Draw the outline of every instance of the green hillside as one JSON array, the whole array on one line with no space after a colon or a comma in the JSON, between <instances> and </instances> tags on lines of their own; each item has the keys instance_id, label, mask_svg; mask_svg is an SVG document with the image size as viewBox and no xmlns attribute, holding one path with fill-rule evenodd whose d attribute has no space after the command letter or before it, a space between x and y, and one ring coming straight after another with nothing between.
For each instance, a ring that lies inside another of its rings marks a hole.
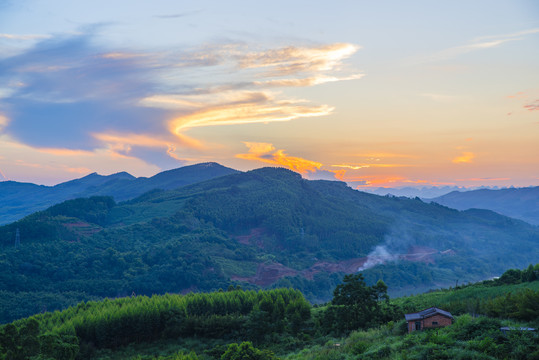
<instances>
[{"instance_id":1,"label":"green hillside","mask_svg":"<svg viewBox=\"0 0 539 360\"><path fill-rule=\"evenodd\" d=\"M212 162L187 166L159 173L149 178L142 177L137 178L125 172L105 176L93 173L82 178L69 181L53 186L47 186L11 181L0 182L0 224L6 224L20 219L27 215L39 211L66 200L82 197L97 196L112 196L117 202L131 199L151 190L158 189L167 190L238 172L237 171Z\"/></svg>"},{"instance_id":2,"label":"green hillside","mask_svg":"<svg viewBox=\"0 0 539 360\"><path fill-rule=\"evenodd\" d=\"M391 294L409 294L462 282L474 281L501 274L506 267L522 267L539 260L539 230L523 222L504 217L489 211L472 210L461 212L438 205L424 203L418 199L382 197L356 191L339 182L303 180L298 174L283 169L265 168L243 173L232 174L169 191L152 191L130 201L118 203L107 197L94 197L67 201L0 228L0 289L2 293L0 321L4 322L48 310L61 309L80 301L100 298L216 290L240 284L245 289L288 287L300 289L310 302L324 302L331 298L332 289L340 282L344 273L356 273L360 268L368 283L373 284L382 279L389 285ZM20 246L15 246L17 228L20 234Z\"/></svg>"},{"instance_id":3,"label":"green hillside","mask_svg":"<svg viewBox=\"0 0 539 360\"><path fill-rule=\"evenodd\" d=\"M514 331L504 335L500 330L501 326L526 327L539 325L539 264L529 271L508 270L499 280L474 284L460 288L388 301L385 284L379 282L374 286L366 286L360 275L345 277L344 283L335 289L332 303L322 307L312 307L299 291L288 289L258 291L245 291L238 287L230 287L225 291L184 295L136 296L96 302L84 302L61 312L45 313L0 326L0 358L11 359L222 359L366 359L539 359L539 333ZM470 296L492 310L499 304L513 298L513 305L503 307L517 311L485 316L471 317L469 311L453 312L456 321L450 327L415 332L408 335L403 317L406 308L417 312L422 304L450 305L455 299L464 300Z\"/></svg>"}]
</instances>

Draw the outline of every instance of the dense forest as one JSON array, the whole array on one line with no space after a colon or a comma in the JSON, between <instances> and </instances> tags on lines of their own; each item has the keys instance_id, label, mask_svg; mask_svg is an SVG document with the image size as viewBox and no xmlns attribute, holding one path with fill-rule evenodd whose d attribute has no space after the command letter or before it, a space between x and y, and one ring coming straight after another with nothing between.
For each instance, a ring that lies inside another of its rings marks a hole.
<instances>
[{"instance_id":1,"label":"dense forest","mask_svg":"<svg viewBox=\"0 0 539 360\"><path fill-rule=\"evenodd\" d=\"M266 168L221 177L169 191L155 190L127 202L117 203L112 198L100 196L70 200L0 228L0 323L42 312L65 308L83 301L138 295L213 291L239 285L244 289L289 287L299 289L311 303L327 302L345 273L356 273L363 265L374 262L361 272L367 284L372 285L383 279L392 295L415 293L453 284L479 280L501 274L504 266L521 267L539 259L539 231L536 227L484 210L459 211L413 199L377 196L356 191L339 182L327 181L307 181L289 170ZM377 256L374 249L383 249L384 257Z\"/></svg>"},{"instance_id":2,"label":"dense forest","mask_svg":"<svg viewBox=\"0 0 539 360\"><path fill-rule=\"evenodd\" d=\"M539 326L539 264L523 270L509 270L498 279L390 301L383 281L368 287L361 274L345 276L341 284L334 289L332 301L325 305L312 307L299 291L290 289L254 291L231 286L225 291L180 295L135 296L96 302L82 302L63 311L37 315L0 327L0 358L11 359L235 359L345 359L349 358L372 359L432 358L441 359L469 358L496 359L539 359L539 333L516 331L506 335L499 330L501 326ZM428 301L446 309L451 308L456 319L452 326L408 334L403 317L404 312L421 310ZM467 309L464 305L472 297L482 308Z\"/></svg>"}]
</instances>

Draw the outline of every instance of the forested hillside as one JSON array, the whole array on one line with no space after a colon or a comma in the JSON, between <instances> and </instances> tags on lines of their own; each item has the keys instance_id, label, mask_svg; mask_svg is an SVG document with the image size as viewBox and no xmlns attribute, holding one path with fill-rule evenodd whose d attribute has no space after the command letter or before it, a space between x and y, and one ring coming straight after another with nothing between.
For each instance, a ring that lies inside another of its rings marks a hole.
<instances>
[{"instance_id":1,"label":"forested hillside","mask_svg":"<svg viewBox=\"0 0 539 360\"><path fill-rule=\"evenodd\" d=\"M121 204L108 197L94 197L67 201L0 228L0 260L1 322L7 321L43 311L63 308L83 300L110 297L217 290L240 284L245 289L272 287L292 287L301 290L311 302L330 300L332 290L341 280L343 274L361 271L369 285L381 279L388 284L392 295L416 293L423 290L483 279L500 274L507 266L522 267L539 260L539 230L525 223L483 210L459 211L413 199L382 197L353 190L341 182L304 180L298 174L282 169L266 168L221 177L170 191L153 191ZM16 245L17 228L20 235L20 244Z\"/></svg>"},{"instance_id":2,"label":"forested hillside","mask_svg":"<svg viewBox=\"0 0 539 360\"><path fill-rule=\"evenodd\" d=\"M148 191L156 189L167 190L238 172L215 163L203 163L162 172L148 178L142 177L136 178L125 172L104 176L94 173L79 179L69 181L53 186L47 186L11 181L0 182L0 224L10 223L34 212L42 210L68 199L100 195L112 196L117 201L131 199Z\"/></svg>"}]
</instances>

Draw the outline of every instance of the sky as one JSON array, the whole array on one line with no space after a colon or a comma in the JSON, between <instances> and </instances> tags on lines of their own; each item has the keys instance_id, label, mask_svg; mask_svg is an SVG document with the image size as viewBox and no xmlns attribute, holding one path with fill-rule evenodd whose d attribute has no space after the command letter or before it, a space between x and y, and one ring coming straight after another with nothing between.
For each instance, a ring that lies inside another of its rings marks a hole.
<instances>
[{"instance_id":1,"label":"sky","mask_svg":"<svg viewBox=\"0 0 539 360\"><path fill-rule=\"evenodd\" d=\"M0 179L51 185L96 172L106 175L124 170L136 176L150 176L164 170L211 160L242 171L269 165L287 167L310 179L341 180L358 189L411 186L515 187L539 186L539 1L438 1L195 1L63 1L0 0Z\"/></svg>"}]
</instances>

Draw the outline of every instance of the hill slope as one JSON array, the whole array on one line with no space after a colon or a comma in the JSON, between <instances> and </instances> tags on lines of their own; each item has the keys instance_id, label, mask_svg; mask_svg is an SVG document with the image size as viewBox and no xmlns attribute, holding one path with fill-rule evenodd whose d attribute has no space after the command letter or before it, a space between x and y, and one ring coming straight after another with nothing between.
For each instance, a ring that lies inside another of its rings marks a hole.
<instances>
[{"instance_id":1,"label":"hill slope","mask_svg":"<svg viewBox=\"0 0 539 360\"><path fill-rule=\"evenodd\" d=\"M357 303L337 305L336 297L329 306L311 307L299 291L288 289L253 292L235 288L207 294L136 296L104 301L82 303L61 312L45 313L0 327L0 354L10 358L97 359L248 359L277 360L273 353L284 359L335 359L356 358L379 359L425 358L448 359L535 359L539 356L538 334L529 331L501 333L500 327L536 326L539 319L539 280L527 280L539 273L531 267L525 271L510 269L498 280L469 285L463 288L447 290L389 301L384 297L377 301L374 310L362 308L361 313L385 311L384 318L372 323L358 320L351 311ZM450 310L455 320L450 326L408 334L403 313L417 311L435 305ZM350 319L354 319L357 325L344 331L335 331ZM331 316L339 309L346 309L348 316L340 317ZM478 311L484 315L473 319L469 314L477 315ZM252 341L262 351L243 341ZM521 283L509 285L506 280Z\"/></svg>"},{"instance_id":2,"label":"hill slope","mask_svg":"<svg viewBox=\"0 0 539 360\"><path fill-rule=\"evenodd\" d=\"M463 192L455 191L445 195L427 200L449 207L461 210L465 210L473 208L488 209L510 217L522 220L535 225L539 225L539 187L530 187L528 188L516 188L495 190L485 189L476 190Z\"/></svg>"},{"instance_id":3,"label":"hill slope","mask_svg":"<svg viewBox=\"0 0 539 360\"><path fill-rule=\"evenodd\" d=\"M221 176L227 175L238 171L220 165L216 163L202 163L162 172L149 178L136 178L125 172L104 176L94 173L81 178L62 183L51 187L11 181L0 182L0 224L10 223L34 212L43 210L50 206L69 199L98 195L105 195L114 197L117 202L133 198L153 189L159 189L168 190Z\"/></svg>"},{"instance_id":4,"label":"hill slope","mask_svg":"<svg viewBox=\"0 0 539 360\"><path fill-rule=\"evenodd\" d=\"M32 294L39 293L63 294L71 301L87 297L109 297L170 292L205 291L241 284L245 288L276 286L294 287L302 290L311 301L326 301L344 273L352 273L361 269L370 284L382 278L395 293L411 293L461 282L477 280L500 274L506 267L522 267L539 260L539 230L525 223L485 210L460 211L414 199L388 198L356 191L339 182L303 180L298 174L282 169L265 168L243 173L238 173L183 187L176 190L151 192L119 205L107 197L71 200L6 226L0 228L0 289L8 301L26 306L28 314L56 306L59 302L44 303ZM17 227L20 231L20 248L13 247ZM7 303L3 321L14 317Z\"/></svg>"}]
</instances>

